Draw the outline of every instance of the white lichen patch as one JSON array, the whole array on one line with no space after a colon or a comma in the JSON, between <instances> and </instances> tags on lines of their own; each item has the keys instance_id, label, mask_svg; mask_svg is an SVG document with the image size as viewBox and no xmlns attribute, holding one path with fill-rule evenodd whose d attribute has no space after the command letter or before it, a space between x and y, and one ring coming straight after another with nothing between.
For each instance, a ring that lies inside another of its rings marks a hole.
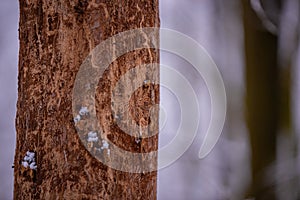
<instances>
[{"instance_id":1,"label":"white lichen patch","mask_svg":"<svg viewBox=\"0 0 300 200\"><path fill-rule=\"evenodd\" d=\"M22 164L25 168L27 168L29 164L25 161L23 161Z\"/></svg>"},{"instance_id":2,"label":"white lichen patch","mask_svg":"<svg viewBox=\"0 0 300 200\"><path fill-rule=\"evenodd\" d=\"M102 145L101 150L102 150L106 149L107 155L110 155L109 143L105 140L102 140Z\"/></svg>"},{"instance_id":3,"label":"white lichen patch","mask_svg":"<svg viewBox=\"0 0 300 200\"><path fill-rule=\"evenodd\" d=\"M141 141L141 139L140 138L136 138L135 141L138 145Z\"/></svg>"},{"instance_id":4,"label":"white lichen patch","mask_svg":"<svg viewBox=\"0 0 300 200\"><path fill-rule=\"evenodd\" d=\"M88 142L97 142L98 141L98 137L92 138L93 137L89 137L88 140Z\"/></svg>"},{"instance_id":5,"label":"white lichen patch","mask_svg":"<svg viewBox=\"0 0 300 200\"><path fill-rule=\"evenodd\" d=\"M87 141L90 142L97 142L98 140L97 133L92 131L88 133L88 137Z\"/></svg>"},{"instance_id":6,"label":"white lichen patch","mask_svg":"<svg viewBox=\"0 0 300 200\"><path fill-rule=\"evenodd\" d=\"M30 169L36 170L37 168L36 164L37 163L33 162L29 165Z\"/></svg>"},{"instance_id":7,"label":"white lichen patch","mask_svg":"<svg viewBox=\"0 0 300 200\"><path fill-rule=\"evenodd\" d=\"M143 84L144 83L146 85L151 83L151 81L149 80L144 80Z\"/></svg>"},{"instance_id":8,"label":"white lichen patch","mask_svg":"<svg viewBox=\"0 0 300 200\"><path fill-rule=\"evenodd\" d=\"M26 168L30 167L28 168L35 170L37 169L37 166L35 160L35 153L33 152L27 151L25 157L23 158L22 165Z\"/></svg>"},{"instance_id":9,"label":"white lichen patch","mask_svg":"<svg viewBox=\"0 0 300 200\"><path fill-rule=\"evenodd\" d=\"M81 116L79 115L78 115L74 118L74 122L77 123L81 120Z\"/></svg>"},{"instance_id":10,"label":"white lichen patch","mask_svg":"<svg viewBox=\"0 0 300 200\"><path fill-rule=\"evenodd\" d=\"M81 107L81 110L80 108L79 113L74 119L75 124L79 122L81 120L82 116L88 115L89 112L87 107Z\"/></svg>"},{"instance_id":11,"label":"white lichen patch","mask_svg":"<svg viewBox=\"0 0 300 200\"><path fill-rule=\"evenodd\" d=\"M79 111L79 115L83 116L88 114L89 112L87 107L81 107L81 109Z\"/></svg>"},{"instance_id":12,"label":"white lichen patch","mask_svg":"<svg viewBox=\"0 0 300 200\"><path fill-rule=\"evenodd\" d=\"M102 145L101 149L108 149L109 147L109 145L107 141L106 140L102 140Z\"/></svg>"}]
</instances>

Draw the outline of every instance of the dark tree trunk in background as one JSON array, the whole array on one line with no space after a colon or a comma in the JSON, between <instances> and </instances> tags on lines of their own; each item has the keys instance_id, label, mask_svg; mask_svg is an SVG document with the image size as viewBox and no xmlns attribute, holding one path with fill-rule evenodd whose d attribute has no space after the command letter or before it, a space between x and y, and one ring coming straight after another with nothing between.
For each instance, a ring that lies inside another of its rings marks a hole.
<instances>
[{"instance_id":1,"label":"dark tree trunk in background","mask_svg":"<svg viewBox=\"0 0 300 200\"><path fill-rule=\"evenodd\" d=\"M278 133L279 123L279 71L277 60L277 54L278 38L264 28L260 20L252 9L248 0L243 0L244 12L244 24L245 40L246 78L247 92L246 101L247 109L246 114L250 137L252 158L252 183L249 195L259 200L262 199L269 200L276 199L275 194L275 189L268 184L267 179L268 181L267 171L271 164L274 164L276 153L276 138Z\"/></svg>"},{"instance_id":2,"label":"dark tree trunk in background","mask_svg":"<svg viewBox=\"0 0 300 200\"><path fill-rule=\"evenodd\" d=\"M14 187L14 200L29 199L156 199L156 172L140 174L128 173L114 170L104 165L91 156L82 144L75 129L72 112L72 91L76 74L81 64L92 49L102 41L113 35L126 30L143 27L159 27L158 0L128 0L124 1L112 0L78 0L74 1L64 0L59 1L37 0L20 0L20 26L19 33L20 43L19 66L19 82L16 126L17 132L17 138L14 174L15 178ZM110 84L109 80L114 81L116 74L124 74L130 67L145 63L159 63L159 51L147 49L132 52L115 62L111 73L106 73L104 81L98 85ZM148 151L157 149L157 137L153 137L151 141L141 141L137 149L135 141L126 138L119 142L115 137L113 142L122 144L132 151ZM35 153L36 170L24 167L22 163L27 151ZM142 98L149 90L141 90L136 93ZM143 104L139 103L136 107L143 111ZM133 104L138 102L138 98L134 97ZM114 129L109 129L112 136L114 135ZM158 90L156 86L155 93L158 98ZM104 94L97 94L98 99ZM107 105L97 107L101 109ZM140 117L144 113L139 113Z\"/></svg>"}]
</instances>

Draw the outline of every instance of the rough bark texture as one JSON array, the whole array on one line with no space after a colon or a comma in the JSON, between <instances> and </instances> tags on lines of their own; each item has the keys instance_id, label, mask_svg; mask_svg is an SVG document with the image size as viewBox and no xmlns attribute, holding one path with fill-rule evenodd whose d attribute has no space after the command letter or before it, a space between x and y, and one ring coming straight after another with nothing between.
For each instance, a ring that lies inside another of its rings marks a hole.
<instances>
[{"instance_id":1,"label":"rough bark texture","mask_svg":"<svg viewBox=\"0 0 300 200\"><path fill-rule=\"evenodd\" d=\"M158 0L128 0L124 1L114 0L61 0L57 1L39 0L20 0L20 27L19 32L20 44L19 67L19 82L16 126L17 132L17 141L14 168L15 181L14 186L14 199L152 199L156 199L156 172L140 174L117 171L104 165L89 154L82 144L75 129L72 112L72 91L76 75L82 62L93 48L102 41L113 35L126 30L143 27L159 27ZM139 152L149 152L157 149L157 136L142 140L137 144L135 138L119 132L115 127L111 118L103 117L111 115L110 100L111 88L122 74L132 67L145 63L159 63L159 51L145 49L132 52L117 59L105 73L98 86L106 89L96 94L98 117L109 133L108 138L117 145L128 151ZM159 101L157 85L150 84L136 91L130 100L130 109L134 119L139 123L148 124L149 106ZM21 163L27 151L31 151L36 153L37 170L23 167ZM159 70L147 73L158 76Z\"/></svg>"},{"instance_id":2,"label":"rough bark texture","mask_svg":"<svg viewBox=\"0 0 300 200\"><path fill-rule=\"evenodd\" d=\"M278 44L277 37L266 30L261 23L261 22L252 9L249 0L244 0L244 21L245 43L246 73L247 95L246 99L247 109L247 122L250 136L252 159L252 182L249 194L250 196L260 200L263 199L269 200L276 199L275 194L275 189L268 184L267 170L270 165L274 163L276 154L276 138L278 133L279 125L279 70L277 62L277 48Z\"/></svg>"}]
</instances>

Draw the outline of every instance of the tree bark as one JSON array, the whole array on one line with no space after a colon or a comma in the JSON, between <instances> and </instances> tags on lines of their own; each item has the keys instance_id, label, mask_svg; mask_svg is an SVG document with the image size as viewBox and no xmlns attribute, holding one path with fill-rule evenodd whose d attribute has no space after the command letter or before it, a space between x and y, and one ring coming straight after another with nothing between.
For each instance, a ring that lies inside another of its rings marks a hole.
<instances>
[{"instance_id":1,"label":"tree bark","mask_svg":"<svg viewBox=\"0 0 300 200\"><path fill-rule=\"evenodd\" d=\"M101 163L88 152L82 144L76 131L72 113L72 91L77 73L81 64L95 46L108 38L120 32L136 28L149 27L159 27L158 0L128 0L124 1L114 0L80 0L76 1L62 0L58 1L38 0L20 0L20 18L19 37L20 41L18 97L16 122L17 140L14 167L14 199L148 199L156 199L157 172L137 173L129 173L115 170ZM135 152L146 152L158 150L158 136L144 139L137 143L136 138L126 135L116 128L114 123L110 117L102 117L111 115L110 98L112 87L122 75L135 66L147 63L159 63L159 51L150 48L133 51L115 60L99 82L98 87L103 89L96 92L97 115L100 122L108 133L108 137L112 142L128 151ZM154 84L150 87L141 87L134 94L130 100L130 108L133 118L139 123L147 120L149 113L149 105L157 104L159 100L159 86ZM37 169L24 166L24 158L27 152L34 153ZM159 76L159 68L155 70L144 72L153 76ZM154 93L154 101L149 102L148 97ZM155 157L153 163L157 162ZM140 77L141 73L135 76ZM158 113L154 115L158 118ZM153 122L159 124L157 120Z\"/></svg>"}]
</instances>

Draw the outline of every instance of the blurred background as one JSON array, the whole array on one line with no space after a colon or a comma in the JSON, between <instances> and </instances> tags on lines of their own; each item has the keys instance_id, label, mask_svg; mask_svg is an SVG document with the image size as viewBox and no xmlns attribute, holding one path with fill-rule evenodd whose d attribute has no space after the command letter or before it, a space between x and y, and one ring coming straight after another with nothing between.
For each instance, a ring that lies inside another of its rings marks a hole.
<instances>
[{"instance_id":1,"label":"blurred background","mask_svg":"<svg viewBox=\"0 0 300 200\"><path fill-rule=\"evenodd\" d=\"M7 200L12 199L13 187L13 170L12 166L14 158L15 142L15 118L17 95L17 87L18 53L19 48L18 39L18 0L1 0L0 3L0 71L0 112L2 115L0 118L0 199Z\"/></svg>"},{"instance_id":2,"label":"blurred background","mask_svg":"<svg viewBox=\"0 0 300 200\"><path fill-rule=\"evenodd\" d=\"M198 154L210 117L210 97L202 77L196 73L192 66L183 59L166 52L161 51L161 63L169 66L175 69L188 79L197 95L201 117L197 136L191 146L180 159L170 166L159 171L158 199L192 199L215 200L266 199L295 200L300 199L300 161L299 157L300 149L300 108L299 104L300 94L300 56L298 48L299 44L300 17L299 12L300 5L298 0L225 0L187 0L183 1L161 0L160 5L161 26L179 31L191 37L204 47L217 65L222 75L225 84L227 96L227 118L221 137L214 149L205 159L199 159ZM15 130L14 125L17 94L18 35L18 1L0 0L0 90L0 116L0 199L7 200L12 199L13 187L13 171L12 167L15 142ZM180 108L176 96L166 88L161 87L161 103L164 107L167 120L160 133L160 146L164 146L174 138L180 122Z\"/></svg>"}]
</instances>

